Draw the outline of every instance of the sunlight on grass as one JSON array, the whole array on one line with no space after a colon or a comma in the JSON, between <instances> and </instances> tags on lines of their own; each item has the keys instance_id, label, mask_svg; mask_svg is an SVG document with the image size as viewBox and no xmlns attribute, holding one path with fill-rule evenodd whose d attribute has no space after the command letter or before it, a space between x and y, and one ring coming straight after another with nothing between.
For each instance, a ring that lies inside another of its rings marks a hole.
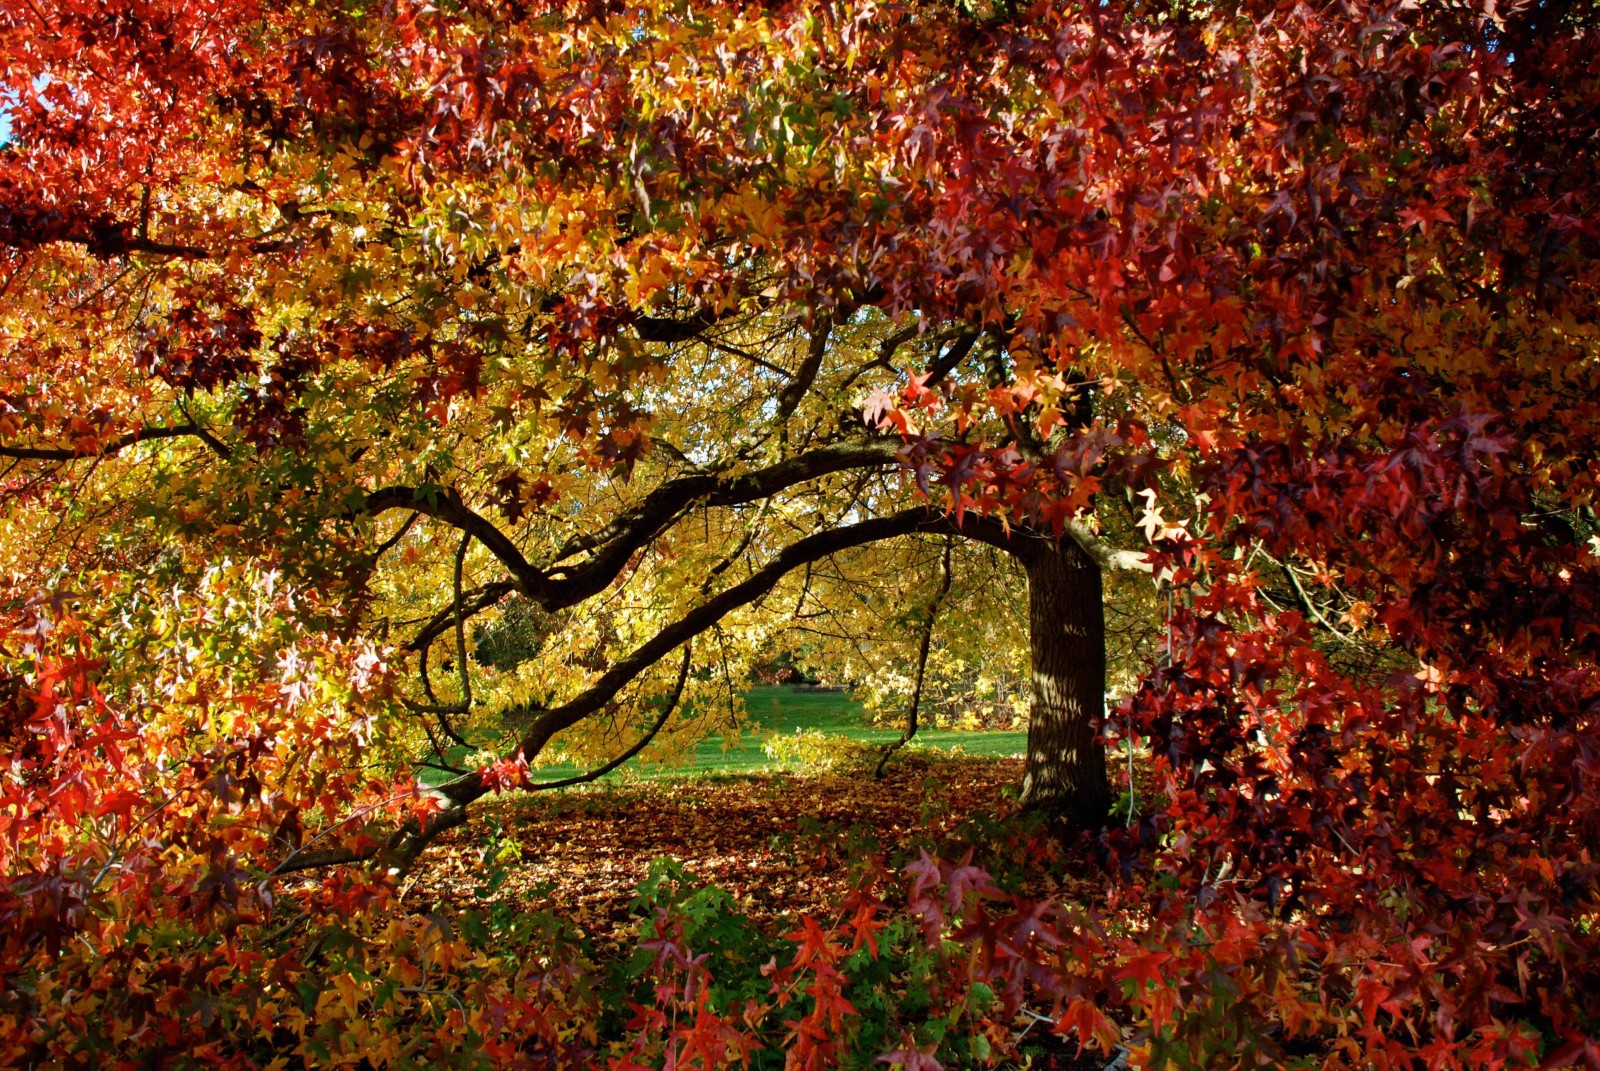
<instances>
[{"instance_id":1,"label":"sunlight on grass","mask_svg":"<svg viewBox=\"0 0 1600 1071\"><path fill-rule=\"evenodd\" d=\"M762 686L745 693L750 722L735 746L726 748L719 734L702 741L688 760L678 764L636 763L627 768L627 778L683 777L710 774L750 772L774 766L762 747L769 733L793 734L797 730L815 730L870 744L885 744L899 738L901 729L869 727L864 709L847 692L804 689L786 686ZM1026 731L958 731L922 730L914 741L924 746L982 757L1010 757L1024 754ZM582 772L566 764L540 768L538 780L552 780Z\"/></svg>"}]
</instances>

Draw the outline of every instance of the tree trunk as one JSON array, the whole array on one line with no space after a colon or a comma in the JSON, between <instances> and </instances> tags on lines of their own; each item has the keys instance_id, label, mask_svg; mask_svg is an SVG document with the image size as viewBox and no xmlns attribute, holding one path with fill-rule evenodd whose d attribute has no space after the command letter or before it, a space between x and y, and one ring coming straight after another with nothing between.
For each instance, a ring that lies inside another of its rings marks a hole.
<instances>
[{"instance_id":1,"label":"tree trunk","mask_svg":"<svg viewBox=\"0 0 1600 1071\"><path fill-rule=\"evenodd\" d=\"M1079 828L1099 828L1112 805L1105 751L1098 732L1104 706L1106 667L1102 584L1099 566L1068 538L1058 543L1040 540L1036 551L1023 559L1029 584L1032 685L1028 747L1022 793L1022 803Z\"/></svg>"}]
</instances>

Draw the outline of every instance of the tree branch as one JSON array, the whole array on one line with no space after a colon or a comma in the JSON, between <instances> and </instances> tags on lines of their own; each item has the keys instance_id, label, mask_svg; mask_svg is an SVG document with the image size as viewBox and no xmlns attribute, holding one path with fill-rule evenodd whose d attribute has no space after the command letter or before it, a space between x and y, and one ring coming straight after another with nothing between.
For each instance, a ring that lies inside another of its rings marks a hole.
<instances>
[{"instance_id":1,"label":"tree branch","mask_svg":"<svg viewBox=\"0 0 1600 1071\"><path fill-rule=\"evenodd\" d=\"M26 460L67 461L110 456L139 443L172 438L193 436L201 439L228 457L230 453L196 423L162 427L147 427L122 435L93 453L63 448L32 448L0 443L0 456Z\"/></svg>"},{"instance_id":2,"label":"tree branch","mask_svg":"<svg viewBox=\"0 0 1600 1071\"><path fill-rule=\"evenodd\" d=\"M635 332L642 341L669 344L678 343L691 340L716 323L721 317L709 309L701 309L681 320L646 315L637 317L632 321Z\"/></svg>"},{"instance_id":3,"label":"tree branch","mask_svg":"<svg viewBox=\"0 0 1600 1071\"><path fill-rule=\"evenodd\" d=\"M542 603L550 598L550 587L547 575L528 561L505 534L490 521L465 505L458 492L451 488L391 486L368 493L362 508L364 512L376 514L392 508L409 509L447 523L476 539L492 553L515 579L520 590L531 599Z\"/></svg>"},{"instance_id":4,"label":"tree branch","mask_svg":"<svg viewBox=\"0 0 1600 1071\"><path fill-rule=\"evenodd\" d=\"M1146 552L1120 549L1108 544L1079 521L1069 519L1063 522L1063 529L1086 554L1103 568L1124 571L1142 572L1148 574L1153 573L1154 567L1147 557Z\"/></svg>"},{"instance_id":5,"label":"tree branch","mask_svg":"<svg viewBox=\"0 0 1600 1071\"><path fill-rule=\"evenodd\" d=\"M850 469L889 465L896 460L901 444L895 439L885 437L847 441L807 452L744 475L732 477L708 474L686 476L671 480L649 493L639 504L617 516L599 532L571 540L555 554L555 563L589 549L595 553L581 564L551 567L544 606L554 610L581 602L609 586L635 552L649 543L678 518L682 510L697 502L710 506L735 506L761 500L802 482Z\"/></svg>"},{"instance_id":6,"label":"tree branch","mask_svg":"<svg viewBox=\"0 0 1600 1071\"><path fill-rule=\"evenodd\" d=\"M921 628L913 690L907 710L907 723L902 736L884 747L874 772L874 779L881 779L888 761L892 755L907 745L914 737L918 730L919 713L932 637L939 609L951 588L953 536L946 536L942 558L941 585L928 605Z\"/></svg>"},{"instance_id":7,"label":"tree branch","mask_svg":"<svg viewBox=\"0 0 1600 1071\"><path fill-rule=\"evenodd\" d=\"M815 533L787 545L769 564L685 614L618 662L583 693L564 704L543 711L517 749L525 758L536 756L552 737L598 710L623 687L675 647L711 627L729 613L762 597L793 569L836 552L920 530L940 530L945 523L944 515L921 508ZM456 781L444 786L444 791L455 798Z\"/></svg>"},{"instance_id":8,"label":"tree branch","mask_svg":"<svg viewBox=\"0 0 1600 1071\"><path fill-rule=\"evenodd\" d=\"M778 396L775 423L782 427L793 414L813 384L824 360L832 328L832 318L824 314L819 319L811 335L809 348L807 356L791 381L783 387Z\"/></svg>"},{"instance_id":9,"label":"tree branch","mask_svg":"<svg viewBox=\"0 0 1600 1071\"><path fill-rule=\"evenodd\" d=\"M979 336L975 330L959 334L945 352L928 366L927 378L923 382L924 388L931 388L946 378L949 374L971 351Z\"/></svg>"},{"instance_id":10,"label":"tree branch","mask_svg":"<svg viewBox=\"0 0 1600 1071\"><path fill-rule=\"evenodd\" d=\"M515 582L507 581L495 581L464 593L461 603L465 616L470 618L496 604L502 598L516 588ZM441 635L452 626L457 608L453 603L437 612L425 622L414 637L404 645L406 650L424 651Z\"/></svg>"},{"instance_id":11,"label":"tree branch","mask_svg":"<svg viewBox=\"0 0 1600 1071\"><path fill-rule=\"evenodd\" d=\"M528 791L540 791L568 787L591 782L616 769L639 753L652 742L664 726L679 703L691 664L692 642L685 644L682 661L674 689L657 720L640 739L623 752L602 766L583 774L551 782L539 783L528 786Z\"/></svg>"},{"instance_id":12,"label":"tree branch","mask_svg":"<svg viewBox=\"0 0 1600 1071\"><path fill-rule=\"evenodd\" d=\"M616 663L582 693L562 705L539 711L536 720L512 754L528 760L538 755L554 736L604 708L625 687L676 648L719 623L728 613L761 599L790 571L841 551L916 532L957 534L991 543L1021 557L1032 553L1031 544L1042 538L1025 530L1011 531L990 518L969 515L961 525L942 512L923 507L809 534L785 546L769 563L738 583L696 606ZM466 822L468 807L491 790L478 770L446 782L433 791L449 803L425 821L409 820L379 845L359 853L340 848L315 854L299 854L279 866L275 873L378 859L403 872L438 834ZM533 712L525 706L507 709L505 718Z\"/></svg>"}]
</instances>

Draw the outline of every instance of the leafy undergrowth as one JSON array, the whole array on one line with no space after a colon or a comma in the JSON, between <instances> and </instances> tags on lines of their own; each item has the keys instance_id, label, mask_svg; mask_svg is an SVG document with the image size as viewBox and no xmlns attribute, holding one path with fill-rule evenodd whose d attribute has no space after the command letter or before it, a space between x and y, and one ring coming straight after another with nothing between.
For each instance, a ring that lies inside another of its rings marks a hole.
<instances>
[{"instance_id":1,"label":"leafy undergrowth","mask_svg":"<svg viewBox=\"0 0 1600 1071\"><path fill-rule=\"evenodd\" d=\"M992 836L1015 812L1014 787L1020 780L1022 760L939 757L909 752L890 765L881 781L856 768L808 773L791 772L649 780L501 801L471 826L449 832L422 860L401 892L406 908L442 914L505 905L551 912L573 923L602 949L616 948L636 938L634 905L655 859L670 859L699 880L726 890L740 914L762 925L790 921L802 915L827 918L848 895L860 860L888 849L890 865L902 865L923 848L935 853L958 852L975 841L1012 844L1011 858L989 861L1001 881L1031 895L1083 900L1096 894L1093 868L1065 859L1059 842L1027 829L1020 840Z\"/></svg>"},{"instance_id":2,"label":"leafy undergrowth","mask_svg":"<svg viewBox=\"0 0 1600 1071\"><path fill-rule=\"evenodd\" d=\"M1053 1030L1061 994L1029 977L1033 957L993 952L995 938L1029 946L1031 928L1044 922L1026 910L985 914L973 897L1024 904L1088 902L1101 890L1098 867L1081 848L1069 849L1015 806L1021 760L903 754L879 780L857 765L821 771L644 780L591 787L551 797L506 799L471 827L447 833L398 892L398 908L415 919L441 920L439 943L484 950L522 948L545 964L530 992L543 993L535 1028L523 1033L516 1049L557 1066L802 1068L894 1066L929 1071L943 1067L1029 1068L1035 1071L1100 1071L1108 1059Z\"/></svg>"}]
</instances>

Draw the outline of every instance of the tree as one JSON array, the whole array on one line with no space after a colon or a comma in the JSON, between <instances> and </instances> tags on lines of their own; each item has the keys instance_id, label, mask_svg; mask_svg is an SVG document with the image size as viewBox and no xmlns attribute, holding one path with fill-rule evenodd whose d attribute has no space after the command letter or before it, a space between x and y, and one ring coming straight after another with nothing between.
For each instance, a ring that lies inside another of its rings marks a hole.
<instances>
[{"instance_id":1,"label":"tree","mask_svg":"<svg viewBox=\"0 0 1600 1071\"><path fill-rule=\"evenodd\" d=\"M388 535L335 529L348 516L405 508L421 493L430 519L472 535L508 570L473 605L482 610L514 586L548 613L605 590L629 557L666 532L665 522L706 491L708 472L663 492L664 512L631 519L614 532L600 519L593 530L616 538L584 566L579 581L551 583L482 518L487 501L498 501L512 523L522 520L525 494L544 506L564 494L555 475L574 461L630 476L649 444L650 401L684 405L685 386L668 383L654 396L646 384L657 369L670 376L680 361L749 361L752 383L776 392L769 426L736 443L727 427L711 433L721 452L712 466L726 475L763 462L800 460L767 474L764 486L722 494L727 501L791 490L810 477L888 464L890 439L850 435L829 421L855 422L852 388L877 392L871 411L889 415L898 350L926 337L943 345L927 353L914 398L950 401L954 427L920 429L911 461L924 485L935 468L952 481L945 506L964 516L963 484L973 476L1048 467L1053 426L1085 427L1096 418L1091 394L1113 387L1114 377L1058 373L1052 348L1060 343L977 294L953 305L937 293L891 292L846 255L814 269L816 251L791 245L813 222L841 226L859 215L858 184L876 184L865 161L841 157L822 168L814 154L831 139L872 138L892 112L851 111L836 94L802 124L792 112L815 93L833 93L820 53L838 44L846 57L861 28L842 20L800 46L812 68L796 87L769 86L756 115L738 78L703 76L693 99L656 82L657 64L752 31L737 19L680 20L666 12L647 33L601 19L548 50L538 21L488 26L473 48L567 56L550 68L506 69L500 85L467 89L477 111L448 137L435 130L427 101L448 98L441 82L409 105L384 65L394 44L328 21L284 53L223 71L210 53L162 72L163 90L205 117L213 99L225 101L218 120L226 130L238 122L233 98L266 101L286 91L274 123L304 123L294 136L271 132L259 166L222 181L174 172L170 205L149 181L117 186L116 169L58 175L50 147L73 80L76 46L21 22L16 32L32 52L60 60L63 69L41 75L50 61L28 64L18 103L36 106L39 122L18 109L17 144L31 147L29 177L42 193L20 186L11 218L22 250L53 239L92 254L151 258L149 271L124 278L127 293L142 292L145 340L131 354L133 382L162 383L168 397L209 391L215 412L191 421L185 404L156 400L155 427L120 432L103 425L68 448L42 413L31 413L49 446L12 445L46 463L69 453L187 434L210 439L212 467L237 467L248 502L261 482L293 497L291 568L320 580L318 570L341 572L357 593L363 569L354 562ZM1095 750L1076 771L1042 769L1069 754L1045 723L1047 713L1076 722L1066 734L1084 739L1102 703L1094 654L1068 700L1058 687L1044 685L1034 703L1043 746L1030 748L1029 792L1050 807L1058 793L1031 786L1084 781L1090 822L1108 792ZM593 172L577 165L595 150L568 127L567 88L603 71L599 93L612 149L621 150L624 131L650 124L642 163L638 135L630 146L631 178L594 187ZM979 496L971 504L1054 534L1064 522L1093 547L1092 532L1069 519L1090 504L1093 491L1062 492L1042 514L1026 476L1007 491L1013 501ZM209 499L174 501L173 513L209 517L277 548L286 534L277 514L215 508L239 493L228 480L207 483ZM531 158L457 156L459 139L503 145L525 136L561 154L567 171L552 178ZM234 200L221 216L232 235L207 218L214 249L197 240L153 241L149 231L180 232L189 224L185 195L199 207ZM692 152L681 144L686 120L690 128L765 139L778 126L769 158L742 162L738 151L699 133ZM784 325L808 331L810 351L778 354L784 365L747 351ZM63 180L86 192L103 187L124 200L123 212L55 205ZM446 70L455 49L430 36L444 26L424 18L399 25ZM625 674L545 723L548 734L610 701ZM280 458L267 466L206 430L217 417L236 422L244 440ZM140 158L148 175L157 174L148 142L125 137L145 119L131 112L121 139L102 151ZM551 234L535 217L582 203L592 224ZM462 487L454 471L480 472L484 450L516 455L497 464L495 486ZM304 258L307 238L341 250L319 250L312 275L284 278L284 269ZM827 455L790 450L787 425L796 420L817 423L796 435ZM122 36L131 70L149 71L136 34ZM789 161L785 147L797 137L813 147L804 166ZM358 97L325 109L355 72L360 72ZM928 209L919 191L892 209L910 218ZM966 108L992 108L1001 100L979 84ZM961 20L926 28L960 40L973 26ZM525 353L578 356L582 367L573 371ZM871 304L912 311L889 318L858 319ZM790 47L770 41L752 46L746 64ZM853 538L894 534L912 522L905 517L895 525L858 530ZM695 357L672 352L704 337L714 344ZM846 334L843 359L856 364L834 370L833 342ZM82 137L62 139L61 161L73 161ZM430 192L449 188L449 206L429 207ZM592 551L582 536L551 551ZM522 741L532 760L544 742L529 734ZM581 262L591 256L610 264L599 274ZM237 91L217 92L218 79L240 81ZM886 238L897 233L888 218L874 223ZM707 445L680 443L685 461ZM831 548L832 543L812 543L794 558ZM1085 619L1087 650L1102 646ZM45 321L59 333L60 309L51 308ZM327 463L306 465L302 443ZM359 414L335 403L360 396ZM316 39L319 59L296 50ZM299 184L314 175L315 203ZM708 216L705 202L717 190L722 199ZM886 27L885 38L923 32ZM495 96L516 95L520 114ZM569 450L546 445L577 435ZM373 145L405 149L386 158ZM449 724L440 724L440 739L457 735ZM1063 667L1075 659L1038 655ZM933 158L930 184L945 165ZM435 252L433 235L452 235ZM986 156L1009 152L997 141ZM702 371L687 393L708 382ZM528 452L550 454L530 465ZM101 293L116 302L118 286Z\"/></svg>"},{"instance_id":2,"label":"tree","mask_svg":"<svg viewBox=\"0 0 1600 1071\"><path fill-rule=\"evenodd\" d=\"M891 387L901 349L936 342L920 389L980 390L965 363L980 360L990 389L1034 392L1031 366L1016 368L1006 328L869 315L846 284L811 285L736 309L725 299L694 297L661 256L653 267L619 258L614 274L630 304L579 314L572 302L549 295L530 305L526 271L537 256L527 235L509 228L477 248L442 250L432 280L418 280L414 246L434 225L415 215L416 178L356 168L314 206L301 193L269 199L264 178L248 176L240 224L279 237L234 244L226 285L201 245L169 242L120 250L159 261L127 284L157 295L144 316L166 309L165 327L142 326L129 374L165 398L164 425L65 446L44 426L45 445L9 448L49 467L76 452L135 445L145 435L198 439L207 447L199 497L178 479L156 495L181 527L203 517L256 547L273 546L295 572L321 584L337 573L353 597L362 591L365 555L392 537L353 520L409 509L473 538L505 571L472 596L471 612L487 609L513 589L551 614L598 596L697 507L742 507L840 473L892 465L902 441L861 425L852 392ZM504 750L535 761L552 735L605 708L621 689L675 646L663 637L591 687L576 687ZM572 197L524 164L507 164L516 180L457 190L478 218ZM938 517L888 519L893 495L878 486L869 503L876 523L794 547L785 568L863 541L949 523ZM638 464L653 444L665 455L657 489L617 517L602 510L603 482L587 493L571 486L573 465L649 482ZM513 526L542 507L563 510L564 538L544 535L547 563L587 554L585 561L548 570L484 516L493 501ZM615 26L598 25L577 35L598 56L620 47L668 56L711 31L666 22L660 39L634 35L618 46ZM297 256L293 230L347 231L348 255L317 256L319 272L343 281L331 292L320 276L284 281L282 268ZM747 365L753 393L774 392L767 421L749 419L764 403L752 396L741 413L718 412L700 396L731 361ZM683 642L766 589L762 580L724 601L718 591L697 618L681 607L670 638ZM612 190L617 219L586 240L646 246L632 193ZM467 712L437 701L424 663L421 708L438 721L436 743L468 744L450 721ZM720 285L748 295L791 268L767 254ZM410 644L421 655L473 615L465 606L433 618ZM1072 704L1039 708L1091 719L1104 691L1089 673ZM645 428L653 407L677 405L695 421L671 430ZM656 233L672 234L696 208L650 208ZM742 183L741 174L696 173L677 179L698 198L706 184ZM737 105L731 85L708 82L707 111ZM531 351L580 355L578 372L521 355ZM30 127L19 113L18 144L44 144L50 133ZM574 270L564 235L546 275ZM289 514L251 507L266 486L269 499L294 503ZM294 167L270 158L266 165L281 188L291 184ZM218 418L231 419L247 449L210 429ZM367 232L408 212L412 221L375 240ZM343 150L334 145L294 143L319 161ZM845 511L862 509L861 489L835 482L829 491L854 495ZM325 44L336 53L365 45L337 32ZM1086 757L1093 798L1106 796L1103 779ZM737 220L762 207L759 200L729 205ZM463 480L484 473L485 455L495 455L493 482ZM253 84L278 69L266 61L248 71ZM1034 762L1055 762L1065 752L1033 748ZM1013 435L1002 425L989 445L1002 449ZM521 124L501 119L498 136L511 137ZM254 221L262 211L282 220L275 229ZM66 245L97 250L75 231ZM511 704L510 721L525 717L528 704ZM596 513L586 534L571 519ZM153 202L140 195L146 233ZM485 787L474 780L458 792L469 797ZM653 610L672 623L668 603ZM786 569L768 566L773 585ZM625 108L612 121L636 122Z\"/></svg>"},{"instance_id":3,"label":"tree","mask_svg":"<svg viewBox=\"0 0 1600 1071\"><path fill-rule=\"evenodd\" d=\"M915 505L884 476L897 460L900 441L862 430L850 406L823 400L862 379L867 360L884 362L916 337L901 329L885 343L867 320L840 331L801 333L780 321L734 333L727 321L712 345L685 334L659 362L670 377L660 393L639 392L651 412L651 455L631 463L627 486L567 479L557 506L524 516L519 497L529 481L519 471L497 478L489 495L501 496L502 528L484 518L485 506L466 501L458 478L449 480L434 503L413 489L387 488L367 494L367 510L408 509L467 533L455 546L451 604L411 609L407 595L389 616L423 619L407 646L418 652L423 690L415 709L439 720L430 747L442 760L451 742L470 752L508 725L520 727L498 747L513 765L573 754L610 769L610 753L632 754L666 728L668 714L650 710L631 732L555 747L595 716L611 712L622 690L653 670L676 648L713 629L717 646L702 645L702 672L678 674L668 712L684 697L700 710L734 704L734 674L774 630L807 604L858 598L860 587L815 584L814 562L913 531L939 531L985 539L1022 561L1043 612L1035 614L1036 666L1055 661L1050 673L1035 673L1034 726L1041 745L1031 749L1028 783L1031 800L1089 825L1102 818L1109 795L1095 727L1105 689L1097 562L1068 577L1049 570L1058 540L1049 534L1008 533L978 516L958 522ZM473 617L513 592L543 617L540 636L493 681L472 682L466 631ZM704 388L723 350L772 375L778 395L771 426L747 416L762 397L707 399ZM455 802L447 818L501 782L457 767L458 779L440 790ZM1048 600L1075 597L1089 606L1078 634L1052 627ZM428 668L435 646L462 674L452 701L437 696ZM489 548L489 581L464 586L472 541ZM415 590L417 562L400 564L396 583ZM781 368L798 366L805 390L783 383ZM1059 721L1078 736L1074 747L1058 746ZM473 717L476 697L504 695ZM593 601L606 608L599 615L571 612ZM657 323L649 329L670 338L681 332ZM729 408L741 415L733 423L716 420ZM554 497L544 475L536 496ZM659 688L668 689L674 676L661 673ZM958 335L959 357L973 343ZM778 344L760 344L762 330Z\"/></svg>"},{"instance_id":4,"label":"tree","mask_svg":"<svg viewBox=\"0 0 1600 1071\"><path fill-rule=\"evenodd\" d=\"M1203 1030L1210 1005L1175 1003L1212 970L1243 972L1238 1007L1282 1026L1357 1007L1336 1030L1350 1062L1592 1060L1596 690L1595 421L1595 23L1583 5L1102 5L739 10L668 5L491 11L400 7L355 26L337 10L221 4L179 11L67 4L0 14L11 136L0 177L7 490L20 516L11 553L130 597L151 561L192 577L205 556L248 555L288 564L330 607L307 620L324 664L424 589L461 595L415 608L414 655L454 644L457 689L420 697L436 734L493 729L454 721L468 687L502 689L518 739L449 788L442 817L423 799L389 855L401 862L476 794L525 781L524 759L636 688L628 747L686 696L704 710L722 660L704 637L746 629L749 651L809 562L914 533L959 534L1030 552L1042 643L1094 629L1088 556L1125 562L1096 529L1133 502L1138 553L1176 592L1166 659L1118 715L1151 744L1162 802L1123 843L1144 940L1169 942L1171 988L1125 946L1101 995L1133 987L1161 1047ZM536 629L551 679L474 681L464 622L515 590L558 622ZM371 798L344 781L317 808L322 840L288 838L294 863L366 857L380 847L337 814ZM15 789L43 844L80 822ZM95 708L81 660L63 656L45 683ZM1284 998L1305 954L1327 978L1311 996ZM624 613L573 612L626 576ZM1068 724L1100 699L1077 661ZM116 798L125 831L167 788ZM271 824L247 844L255 866L274 847ZM81 747L81 777L118 778ZM41 625L18 618L15 660Z\"/></svg>"}]
</instances>

